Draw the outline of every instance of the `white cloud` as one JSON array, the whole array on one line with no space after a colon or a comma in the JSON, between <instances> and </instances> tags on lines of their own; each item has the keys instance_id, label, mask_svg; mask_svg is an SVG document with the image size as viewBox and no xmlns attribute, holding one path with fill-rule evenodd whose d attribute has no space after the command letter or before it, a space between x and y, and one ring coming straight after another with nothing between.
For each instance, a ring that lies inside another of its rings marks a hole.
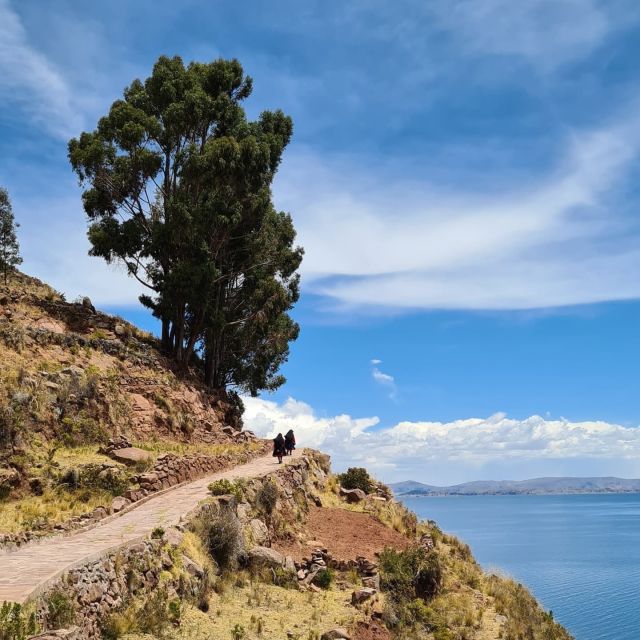
<instances>
[{"instance_id":1,"label":"white cloud","mask_svg":"<svg viewBox=\"0 0 640 640\"><path fill-rule=\"evenodd\" d=\"M449 190L432 183L395 177L389 166L371 166L363 172L364 159L321 159L300 152L285 164L276 186L277 204L292 211L306 255L302 267L306 291L326 296L340 305L363 307L492 309L530 309L640 297L640 280L632 275L640 270L640 252L632 235L625 236L625 221L616 198L640 149L640 123L635 119L590 132L577 132L567 139L565 157L542 178L519 176L514 183L486 189L467 187L458 178Z\"/></svg>"},{"instance_id":2,"label":"white cloud","mask_svg":"<svg viewBox=\"0 0 640 640\"><path fill-rule=\"evenodd\" d=\"M459 48L472 54L483 54L521 57L542 70L550 70L588 55L601 44L612 31L620 27L624 19L631 21L638 11L625 12L615 10L620 2L612 2L610 7L595 0L483 0L437 0L427 4L427 11L435 20L438 26L453 35Z\"/></svg>"},{"instance_id":3,"label":"white cloud","mask_svg":"<svg viewBox=\"0 0 640 640\"><path fill-rule=\"evenodd\" d=\"M372 377L375 382L381 385L387 389L389 393L389 397L393 399L396 397L397 390L395 381L394 377L388 374L383 372L375 365L372 369Z\"/></svg>"},{"instance_id":4,"label":"white cloud","mask_svg":"<svg viewBox=\"0 0 640 640\"><path fill-rule=\"evenodd\" d=\"M319 418L308 404L291 399L282 404L258 398L245 398L245 426L263 437L272 437L291 428L295 430L300 446L310 446L328 452L334 459L334 465L338 470L351 466L366 466L388 481L411 478L437 484L446 484L509 473L514 480L554 471L554 475L576 475L597 475L621 475L625 473L640 473L640 427L627 427L600 421L573 422L563 419L553 420L535 416L522 420L512 419L501 413L485 419L473 418L444 423L427 421L399 423L389 428L379 428L378 417L354 418L348 415Z\"/></svg>"},{"instance_id":5,"label":"white cloud","mask_svg":"<svg viewBox=\"0 0 640 640\"><path fill-rule=\"evenodd\" d=\"M39 124L55 135L65 139L78 133L81 128L81 119L74 103L73 92L63 76L53 64L29 42L29 38L19 17L10 4L9 0L0 0L0 92L5 103L15 102Z\"/></svg>"},{"instance_id":6,"label":"white cloud","mask_svg":"<svg viewBox=\"0 0 640 640\"><path fill-rule=\"evenodd\" d=\"M382 363L382 360L375 358L370 360L370 364L374 365L378 365Z\"/></svg>"}]
</instances>

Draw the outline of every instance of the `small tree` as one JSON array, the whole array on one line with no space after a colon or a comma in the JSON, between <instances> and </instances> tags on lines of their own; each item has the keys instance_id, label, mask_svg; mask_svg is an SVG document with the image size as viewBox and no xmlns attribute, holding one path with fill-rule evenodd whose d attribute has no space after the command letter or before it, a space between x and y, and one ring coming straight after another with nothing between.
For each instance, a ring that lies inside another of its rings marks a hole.
<instances>
[{"instance_id":1,"label":"small tree","mask_svg":"<svg viewBox=\"0 0 640 640\"><path fill-rule=\"evenodd\" d=\"M19 254L19 244L16 235L16 230L20 225L15 222L11 204L7 190L0 187L0 267L4 274L4 283L7 284L8 273L18 265L22 263L22 259Z\"/></svg>"}]
</instances>

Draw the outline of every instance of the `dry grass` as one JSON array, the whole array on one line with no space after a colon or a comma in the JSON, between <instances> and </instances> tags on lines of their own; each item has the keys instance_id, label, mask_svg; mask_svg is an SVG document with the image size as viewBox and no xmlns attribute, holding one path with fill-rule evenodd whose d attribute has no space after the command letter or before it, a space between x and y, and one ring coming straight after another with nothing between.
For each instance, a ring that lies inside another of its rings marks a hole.
<instances>
[{"instance_id":1,"label":"dry grass","mask_svg":"<svg viewBox=\"0 0 640 640\"><path fill-rule=\"evenodd\" d=\"M349 604L350 591L341 591L336 588L320 593L306 593L266 584L253 583L230 589L221 595L213 594L210 600L210 609L206 614L189 605L185 607L180 627L171 631L171 637L180 640L233 640L232 632L237 625L243 629L245 640L281 640L287 637L287 632L291 632L294 639L303 640L315 640L327 629L337 626L350 626L364 617ZM123 635L124 640L152 640L154 636L142 634Z\"/></svg>"},{"instance_id":2,"label":"dry grass","mask_svg":"<svg viewBox=\"0 0 640 640\"><path fill-rule=\"evenodd\" d=\"M47 490L40 496L30 496L19 500L2 503L0 510L0 533L15 533L36 528L40 524L46 528L91 511L97 507L111 504L112 495L104 491L89 491L73 492L62 489Z\"/></svg>"},{"instance_id":3,"label":"dry grass","mask_svg":"<svg viewBox=\"0 0 640 640\"><path fill-rule=\"evenodd\" d=\"M199 453L217 457L229 455L234 459L246 461L255 453L261 450L264 446L262 442L251 442L235 444L225 444L187 443L165 440L154 440L156 441L136 442L134 445L150 452L158 454L163 453L173 453L177 455L185 455Z\"/></svg>"}]
</instances>

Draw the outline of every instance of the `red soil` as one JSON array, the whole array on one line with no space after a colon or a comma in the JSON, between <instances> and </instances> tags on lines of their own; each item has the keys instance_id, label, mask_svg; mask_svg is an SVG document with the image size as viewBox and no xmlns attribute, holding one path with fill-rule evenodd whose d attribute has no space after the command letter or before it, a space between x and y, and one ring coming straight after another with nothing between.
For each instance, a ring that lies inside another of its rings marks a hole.
<instances>
[{"instance_id":1,"label":"red soil","mask_svg":"<svg viewBox=\"0 0 640 640\"><path fill-rule=\"evenodd\" d=\"M314 507L310 510L306 525L308 544L297 542L279 542L273 545L278 551L299 561L308 556L313 549L320 547L326 548L335 559L344 560L354 559L358 556L363 556L374 562L376 554L388 546L401 549L407 548L408 542L407 538L369 515L338 508Z\"/></svg>"}]
</instances>

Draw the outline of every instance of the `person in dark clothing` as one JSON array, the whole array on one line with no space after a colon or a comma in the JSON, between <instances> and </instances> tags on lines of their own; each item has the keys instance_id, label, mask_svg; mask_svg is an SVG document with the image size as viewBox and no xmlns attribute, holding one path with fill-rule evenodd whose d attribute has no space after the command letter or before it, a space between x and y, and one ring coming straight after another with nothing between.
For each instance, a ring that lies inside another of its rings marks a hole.
<instances>
[{"instance_id":1,"label":"person in dark clothing","mask_svg":"<svg viewBox=\"0 0 640 640\"><path fill-rule=\"evenodd\" d=\"M284 438L287 455L292 455L292 453L295 448L296 443L295 436L293 430L290 430L285 434Z\"/></svg>"},{"instance_id":2,"label":"person in dark clothing","mask_svg":"<svg viewBox=\"0 0 640 640\"><path fill-rule=\"evenodd\" d=\"M279 433L276 438L273 439L274 445L273 453L273 457L277 457L279 463L282 463L282 459L284 455L286 455L285 439L281 433Z\"/></svg>"}]
</instances>

